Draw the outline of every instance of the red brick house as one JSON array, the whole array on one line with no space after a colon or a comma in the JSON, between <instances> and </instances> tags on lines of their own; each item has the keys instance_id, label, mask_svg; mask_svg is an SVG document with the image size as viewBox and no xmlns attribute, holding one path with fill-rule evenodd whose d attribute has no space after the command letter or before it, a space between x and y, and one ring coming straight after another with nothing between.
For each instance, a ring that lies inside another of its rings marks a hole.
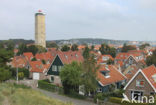
<instances>
[{"instance_id":1,"label":"red brick house","mask_svg":"<svg viewBox=\"0 0 156 105\"><path fill-rule=\"evenodd\" d=\"M131 98L135 96L136 98L137 99L142 96L147 96L152 95L156 93L156 67L153 65L150 66L146 68L141 70L141 69L137 72L127 84L124 88L125 92L125 93L129 99L133 99Z\"/></svg>"}]
</instances>

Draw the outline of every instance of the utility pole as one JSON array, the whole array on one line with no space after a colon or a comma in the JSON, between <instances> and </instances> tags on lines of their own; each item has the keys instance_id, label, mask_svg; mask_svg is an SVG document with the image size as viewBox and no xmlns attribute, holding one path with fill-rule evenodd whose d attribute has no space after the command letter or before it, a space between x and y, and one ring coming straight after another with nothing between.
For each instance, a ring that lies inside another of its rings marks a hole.
<instances>
[{"instance_id":1,"label":"utility pole","mask_svg":"<svg viewBox=\"0 0 156 105\"><path fill-rule=\"evenodd\" d=\"M16 79L18 85L18 67L17 65L16 72Z\"/></svg>"}]
</instances>

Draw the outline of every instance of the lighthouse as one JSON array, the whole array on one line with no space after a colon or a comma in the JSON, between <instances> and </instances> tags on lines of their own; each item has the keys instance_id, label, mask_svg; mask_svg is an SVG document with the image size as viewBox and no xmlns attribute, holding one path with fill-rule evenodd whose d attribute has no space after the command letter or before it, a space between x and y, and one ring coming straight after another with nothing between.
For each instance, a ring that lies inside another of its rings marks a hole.
<instances>
[{"instance_id":1,"label":"lighthouse","mask_svg":"<svg viewBox=\"0 0 156 105\"><path fill-rule=\"evenodd\" d=\"M45 24L45 14L40 10L36 13L35 14L35 45L40 45L38 46L46 47L46 39Z\"/></svg>"}]
</instances>

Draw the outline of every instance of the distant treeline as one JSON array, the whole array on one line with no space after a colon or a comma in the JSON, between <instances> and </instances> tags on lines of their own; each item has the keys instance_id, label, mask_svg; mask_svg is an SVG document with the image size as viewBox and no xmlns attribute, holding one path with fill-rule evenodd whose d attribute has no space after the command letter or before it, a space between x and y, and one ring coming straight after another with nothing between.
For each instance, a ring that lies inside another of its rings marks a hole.
<instances>
[{"instance_id":1,"label":"distant treeline","mask_svg":"<svg viewBox=\"0 0 156 105\"><path fill-rule=\"evenodd\" d=\"M0 40L0 43L2 43L6 44L11 43L15 45L18 44L24 43L25 44L29 44L34 43L34 40L30 40L18 39L10 39L8 40Z\"/></svg>"}]
</instances>

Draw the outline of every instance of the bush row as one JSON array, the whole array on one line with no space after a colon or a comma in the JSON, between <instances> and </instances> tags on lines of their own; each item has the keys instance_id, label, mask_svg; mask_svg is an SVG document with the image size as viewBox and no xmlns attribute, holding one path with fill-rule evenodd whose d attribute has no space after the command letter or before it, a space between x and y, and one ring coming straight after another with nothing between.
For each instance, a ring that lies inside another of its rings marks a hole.
<instances>
[{"instance_id":1,"label":"bush row","mask_svg":"<svg viewBox=\"0 0 156 105\"><path fill-rule=\"evenodd\" d=\"M56 85L51 84L44 80L39 80L38 83L38 88L45 89L45 90L55 92L57 87Z\"/></svg>"}]
</instances>

